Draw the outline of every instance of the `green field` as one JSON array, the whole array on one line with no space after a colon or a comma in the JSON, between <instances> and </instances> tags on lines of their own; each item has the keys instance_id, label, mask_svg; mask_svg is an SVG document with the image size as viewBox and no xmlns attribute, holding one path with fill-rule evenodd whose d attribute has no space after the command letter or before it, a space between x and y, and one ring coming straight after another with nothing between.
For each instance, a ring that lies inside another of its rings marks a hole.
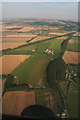
<instances>
[{"instance_id":1,"label":"green field","mask_svg":"<svg viewBox=\"0 0 80 120\"><path fill-rule=\"evenodd\" d=\"M80 51L80 39L77 38L79 37L73 37L71 38L75 41L72 43L68 43L67 48L67 50L72 51L76 52L74 51Z\"/></svg>"},{"instance_id":2,"label":"green field","mask_svg":"<svg viewBox=\"0 0 80 120\"><path fill-rule=\"evenodd\" d=\"M46 59L46 55L41 56L43 55L35 55L37 56L32 56L28 59L26 60L22 63L21 64L21 65L16 68L11 74L17 76L19 80L19 83L26 83L30 84L34 87L36 87L37 86L39 81L40 81L40 78L43 82L44 80L44 76L45 78L44 73L46 69L46 65L49 63L50 59L50 58L47 57L47 59Z\"/></svg>"}]
</instances>

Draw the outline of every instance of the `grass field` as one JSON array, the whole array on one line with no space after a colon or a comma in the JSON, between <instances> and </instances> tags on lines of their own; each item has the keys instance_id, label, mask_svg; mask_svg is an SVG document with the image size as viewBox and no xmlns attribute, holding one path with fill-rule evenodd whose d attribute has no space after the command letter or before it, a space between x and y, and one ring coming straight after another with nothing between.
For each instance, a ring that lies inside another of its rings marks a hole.
<instances>
[{"instance_id":1,"label":"grass field","mask_svg":"<svg viewBox=\"0 0 80 120\"><path fill-rule=\"evenodd\" d=\"M36 104L44 105L45 106L50 108L55 114L60 113L63 111L64 107L62 102L61 97L58 90L57 91L56 85L54 88L50 88L47 84L46 89L42 90L39 90L35 91L35 100Z\"/></svg>"},{"instance_id":2,"label":"grass field","mask_svg":"<svg viewBox=\"0 0 80 120\"><path fill-rule=\"evenodd\" d=\"M73 37L71 38L75 41L72 43L68 43L67 48L67 50L72 51L76 52L74 51L80 51L80 41L78 37Z\"/></svg>"},{"instance_id":3,"label":"grass field","mask_svg":"<svg viewBox=\"0 0 80 120\"><path fill-rule=\"evenodd\" d=\"M54 50L58 52L61 51L61 43L65 40L57 39L53 39L55 40L51 41L49 48L50 49Z\"/></svg>"},{"instance_id":4,"label":"grass field","mask_svg":"<svg viewBox=\"0 0 80 120\"><path fill-rule=\"evenodd\" d=\"M45 78L44 73L46 69L46 66L48 63L50 59L48 58L47 60L45 55L41 56L43 55L39 55L37 56L32 56L27 60L26 60L12 72L12 74L17 76L19 80L19 83L26 83L30 84L34 87L36 87L38 83L40 80L40 78L43 82L44 80L44 76Z\"/></svg>"}]
</instances>

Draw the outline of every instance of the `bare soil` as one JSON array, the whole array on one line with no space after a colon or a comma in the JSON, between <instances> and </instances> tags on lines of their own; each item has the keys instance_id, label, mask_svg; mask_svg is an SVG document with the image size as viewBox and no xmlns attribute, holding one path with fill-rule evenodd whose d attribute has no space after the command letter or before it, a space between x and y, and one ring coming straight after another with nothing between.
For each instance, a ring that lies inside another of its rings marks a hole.
<instances>
[{"instance_id":1,"label":"bare soil","mask_svg":"<svg viewBox=\"0 0 80 120\"><path fill-rule=\"evenodd\" d=\"M35 104L35 92L34 91L30 92L19 91L15 91L13 92L6 92L3 97L2 104L2 113L6 114L19 115L20 115L23 109L31 105Z\"/></svg>"},{"instance_id":2,"label":"bare soil","mask_svg":"<svg viewBox=\"0 0 80 120\"><path fill-rule=\"evenodd\" d=\"M27 59L31 56L29 55L3 55L5 56L1 56L0 59L1 60L2 58L2 74L8 74L13 71L16 67L26 59ZM0 72L1 74L1 69Z\"/></svg>"},{"instance_id":3,"label":"bare soil","mask_svg":"<svg viewBox=\"0 0 80 120\"><path fill-rule=\"evenodd\" d=\"M79 64L80 62L80 58L79 60L80 56L80 52L77 52L65 51L64 55L62 56L64 57L62 57L66 64L70 64L68 63L75 64Z\"/></svg>"},{"instance_id":4,"label":"bare soil","mask_svg":"<svg viewBox=\"0 0 80 120\"><path fill-rule=\"evenodd\" d=\"M73 43L76 41L72 39L70 39L68 43L72 44Z\"/></svg>"},{"instance_id":5,"label":"bare soil","mask_svg":"<svg viewBox=\"0 0 80 120\"><path fill-rule=\"evenodd\" d=\"M34 42L39 41L50 38L50 36L39 36L35 38L31 41L29 42Z\"/></svg>"},{"instance_id":6,"label":"bare soil","mask_svg":"<svg viewBox=\"0 0 80 120\"><path fill-rule=\"evenodd\" d=\"M2 44L2 48L3 50L6 49L12 48L11 49L18 47L18 46L26 44L26 42L12 42L14 43L9 42L5 42L3 43Z\"/></svg>"}]
</instances>

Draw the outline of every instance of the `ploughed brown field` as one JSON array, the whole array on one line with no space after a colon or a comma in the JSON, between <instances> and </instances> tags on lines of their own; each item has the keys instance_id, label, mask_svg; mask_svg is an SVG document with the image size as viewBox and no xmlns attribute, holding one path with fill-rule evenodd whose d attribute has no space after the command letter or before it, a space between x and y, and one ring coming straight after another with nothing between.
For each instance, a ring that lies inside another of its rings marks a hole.
<instances>
[{"instance_id":1,"label":"ploughed brown field","mask_svg":"<svg viewBox=\"0 0 80 120\"><path fill-rule=\"evenodd\" d=\"M31 30L35 30L36 28L28 26L26 27L24 27L21 29L17 31L23 32L27 32Z\"/></svg>"},{"instance_id":2,"label":"ploughed brown field","mask_svg":"<svg viewBox=\"0 0 80 120\"><path fill-rule=\"evenodd\" d=\"M0 59L1 60L2 58L2 74L8 74L12 72L17 66L25 60L31 56L29 55L3 55L5 56L1 56ZM1 74L1 70L0 72Z\"/></svg>"},{"instance_id":3,"label":"ploughed brown field","mask_svg":"<svg viewBox=\"0 0 80 120\"><path fill-rule=\"evenodd\" d=\"M68 43L72 44L73 43L76 41L72 39L70 39Z\"/></svg>"},{"instance_id":4,"label":"ploughed brown field","mask_svg":"<svg viewBox=\"0 0 80 120\"><path fill-rule=\"evenodd\" d=\"M22 26L13 25L15 26L11 25L13 26L7 26L3 25L2 30L3 31L17 31L19 30L15 28L22 28Z\"/></svg>"},{"instance_id":5,"label":"ploughed brown field","mask_svg":"<svg viewBox=\"0 0 80 120\"><path fill-rule=\"evenodd\" d=\"M28 42L11 42L13 43L9 42L3 42L2 45L2 50L11 48L12 49L18 47L18 46L26 44Z\"/></svg>"},{"instance_id":6,"label":"ploughed brown field","mask_svg":"<svg viewBox=\"0 0 80 120\"><path fill-rule=\"evenodd\" d=\"M25 42L31 40L32 37L26 37L20 38L22 37L18 38L20 37L14 38L15 37L11 38L8 38L6 37L1 39L3 40L1 41L6 42Z\"/></svg>"},{"instance_id":7,"label":"ploughed brown field","mask_svg":"<svg viewBox=\"0 0 80 120\"><path fill-rule=\"evenodd\" d=\"M68 38L69 37L64 36L63 37L59 37L55 39L60 39L64 40Z\"/></svg>"},{"instance_id":8,"label":"ploughed brown field","mask_svg":"<svg viewBox=\"0 0 80 120\"><path fill-rule=\"evenodd\" d=\"M80 62L80 58L79 60L80 56L80 52L77 52L65 51L64 55L62 56L64 57L62 57L66 64L70 64L68 63L73 64L79 64Z\"/></svg>"},{"instance_id":9,"label":"ploughed brown field","mask_svg":"<svg viewBox=\"0 0 80 120\"><path fill-rule=\"evenodd\" d=\"M10 38L14 38L15 36L15 38L20 37L20 38L27 37L33 37L37 36L31 33L22 34L24 33L20 34L11 34L13 35L9 34L5 36L9 38L10 36Z\"/></svg>"},{"instance_id":10,"label":"ploughed brown field","mask_svg":"<svg viewBox=\"0 0 80 120\"><path fill-rule=\"evenodd\" d=\"M14 28L21 28L21 26L13 25L15 26L5 26L3 27L7 29Z\"/></svg>"},{"instance_id":11,"label":"ploughed brown field","mask_svg":"<svg viewBox=\"0 0 80 120\"><path fill-rule=\"evenodd\" d=\"M70 33L68 32L60 33L54 32L50 32L49 35L64 35Z\"/></svg>"},{"instance_id":12,"label":"ploughed brown field","mask_svg":"<svg viewBox=\"0 0 80 120\"><path fill-rule=\"evenodd\" d=\"M34 42L40 41L46 39L51 38L51 36L39 36L35 38L31 41L30 40L31 43Z\"/></svg>"},{"instance_id":13,"label":"ploughed brown field","mask_svg":"<svg viewBox=\"0 0 80 120\"><path fill-rule=\"evenodd\" d=\"M19 115L20 115L24 108L28 107L28 106L36 104L35 103L35 92L34 91L30 92L19 91L15 91L13 92L6 92L3 97L2 104L2 113L6 114Z\"/></svg>"}]
</instances>

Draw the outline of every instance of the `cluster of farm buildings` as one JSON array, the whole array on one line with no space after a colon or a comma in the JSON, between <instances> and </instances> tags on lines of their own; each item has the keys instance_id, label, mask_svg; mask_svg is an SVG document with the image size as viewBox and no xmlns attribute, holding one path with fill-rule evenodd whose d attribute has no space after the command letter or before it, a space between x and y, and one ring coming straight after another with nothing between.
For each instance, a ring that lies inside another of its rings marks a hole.
<instances>
[{"instance_id":1,"label":"cluster of farm buildings","mask_svg":"<svg viewBox=\"0 0 80 120\"><path fill-rule=\"evenodd\" d=\"M45 53L51 54L54 54L56 52L54 50L47 49L46 48Z\"/></svg>"},{"instance_id":2,"label":"cluster of farm buildings","mask_svg":"<svg viewBox=\"0 0 80 120\"><path fill-rule=\"evenodd\" d=\"M72 82L74 82L74 77L76 77L77 76L75 72L72 70L70 73L67 69L66 71L66 79L67 79Z\"/></svg>"}]
</instances>

